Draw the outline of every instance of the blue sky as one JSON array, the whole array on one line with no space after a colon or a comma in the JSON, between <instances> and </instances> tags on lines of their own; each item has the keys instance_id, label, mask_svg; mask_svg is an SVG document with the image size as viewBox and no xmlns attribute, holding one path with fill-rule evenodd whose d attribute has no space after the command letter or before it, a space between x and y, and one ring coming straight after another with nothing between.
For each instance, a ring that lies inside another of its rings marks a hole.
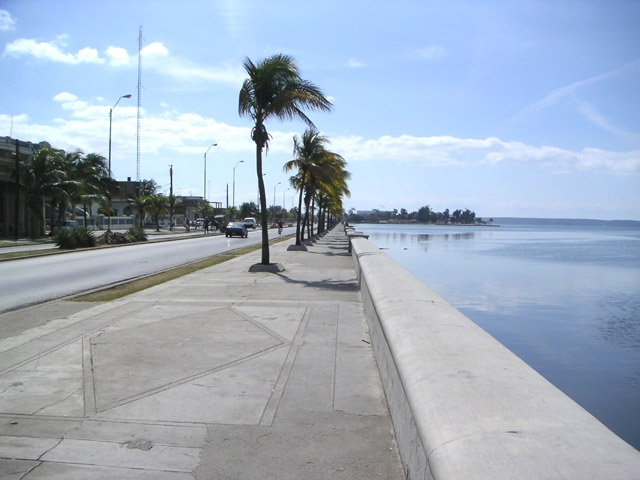
<instances>
[{"instance_id":1,"label":"blue sky","mask_svg":"<svg viewBox=\"0 0 640 480\"><path fill-rule=\"evenodd\" d=\"M211 143L219 143L207 154L207 197L225 203L227 183L232 204L233 170L237 164L235 204L256 200L255 152L250 137L251 120L237 116L238 93L245 74L241 64L246 56L256 61L275 53L291 54L298 62L303 77L319 85L335 106L331 113L310 113L318 129L331 139L331 149L345 157L352 177L346 209L416 209L427 204L436 210L470 208L482 217L499 216L640 219L640 1L630 0L583 1L296 1L108 1L0 0L0 135L36 142L47 140L56 148L108 154L109 110L123 94L132 94L132 99L122 99L114 111L112 169L117 179L136 178L136 134L139 25L143 27L140 178L153 178L168 192L169 165L173 165L175 192L202 196L204 183L204 154ZM271 121L267 126L273 138L265 163L268 202L291 207L293 191L281 166L292 158L293 136L304 132L304 123Z\"/></svg>"}]
</instances>

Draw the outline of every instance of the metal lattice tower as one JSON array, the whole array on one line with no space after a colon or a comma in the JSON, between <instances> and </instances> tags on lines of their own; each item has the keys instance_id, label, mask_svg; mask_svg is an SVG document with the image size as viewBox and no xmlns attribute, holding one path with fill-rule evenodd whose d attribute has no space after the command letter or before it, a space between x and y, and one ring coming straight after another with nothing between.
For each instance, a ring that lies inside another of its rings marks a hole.
<instances>
[{"instance_id":1,"label":"metal lattice tower","mask_svg":"<svg viewBox=\"0 0 640 480\"><path fill-rule=\"evenodd\" d=\"M141 126L141 90L142 68L142 58L141 54L143 41L142 30L142 25L139 28L139 42L138 65L138 76L137 97L138 101L137 108L137 168L136 179L139 183L141 179L140 172L140 148L141 138L140 134Z\"/></svg>"}]
</instances>

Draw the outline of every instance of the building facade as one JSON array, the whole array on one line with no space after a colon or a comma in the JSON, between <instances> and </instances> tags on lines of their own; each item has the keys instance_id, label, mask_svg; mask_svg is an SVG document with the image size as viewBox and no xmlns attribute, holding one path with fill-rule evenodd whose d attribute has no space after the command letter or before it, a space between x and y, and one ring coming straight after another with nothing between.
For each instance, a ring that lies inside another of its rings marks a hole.
<instances>
[{"instance_id":1,"label":"building facade","mask_svg":"<svg viewBox=\"0 0 640 480\"><path fill-rule=\"evenodd\" d=\"M41 148L51 146L46 141L35 144L8 137L0 137L0 238L14 238L25 237L28 233L29 218L30 214L24 194L18 187L20 175L20 165L29 162L33 154Z\"/></svg>"}]
</instances>

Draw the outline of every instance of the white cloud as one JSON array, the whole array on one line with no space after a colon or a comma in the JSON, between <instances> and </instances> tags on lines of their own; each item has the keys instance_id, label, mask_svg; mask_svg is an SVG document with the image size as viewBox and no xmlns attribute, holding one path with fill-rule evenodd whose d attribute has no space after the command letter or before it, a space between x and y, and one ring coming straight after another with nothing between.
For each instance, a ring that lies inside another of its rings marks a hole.
<instances>
[{"instance_id":1,"label":"white cloud","mask_svg":"<svg viewBox=\"0 0 640 480\"><path fill-rule=\"evenodd\" d=\"M563 99L569 96L573 97L582 87L613 77L622 73L629 69L634 68L640 65L640 60L636 60L628 63L621 67L607 72L574 82L570 84L553 90L543 98L523 109L515 118L520 118L533 115L557 103Z\"/></svg>"},{"instance_id":2,"label":"white cloud","mask_svg":"<svg viewBox=\"0 0 640 480\"><path fill-rule=\"evenodd\" d=\"M576 97L573 100L576 105L578 112L586 118L589 122L608 132L618 136L624 137L640 143L640 135L629 132L615 125L609 120L591 104Z\"/></svg>"},{"instance_id":3,"label":"white cloud","mask_svg":"<svg viewBox=\"0 0 640 480\"><path fill-rule=\"evenodd\" d=\"M0 9L0 31L9 31L15 29L15 21L7 10Z\"/></svg>"},{"instance_id":4,"label":"white cloud","mask_svg":"<svg viewBox=\"0 0 640 480\"><path fill-rule=\"evenodd\" d=\"M109 59L109 64L113 66L121 66L129 64L129 55L126 49L118 47L113 46L109 46L106 51L106 55Z\"/></svg>"},{"instance_id":5,"label":"white cloud","mask_svg":"<svg viewBox=\"0 0 640 480\"><path fill-rule=\"evenodd\" d=\"M160 42L154 42L143 48L141 54L145 57L146 67L154 70L159 74L166 75L182 82L210 81L230 84L240 87L246 75L244 69L240 66L223 65L214 67L196 64L188 60L171 56L169 50ZM67 35L60 35L56 40L49 42L37 42L32 39L18 39L6 45L4 54L15 57L28 56L39 59L62 63L71 64L89 63L102 64L106 62L94 48L86 47L80 50L75 54L65 51ZM130 56L126 49L109 45L105 52L111 66L124 66L131 65Z\"/></svg>"},{"instance_id":6,"label":"white cloud","mask_svg":"<svg viewBox=\"0 0 640 480\"><path fill-rule=\"evenodd\" d=\"M65 103L66 102L72 102L77 100L78 98L77 96L68 92L62 92L53 97L53 101Z\"/></svg>"},{"instance_id":7,"label":"white cloud","mask_svg":"<svg viewBox=\"0 0 640 480\"><path fill-rule=\"evenodd\" d=\"M375 139L365 139L361 137L337 137L332 142L332 149L340 153L349 161L393 161L399 163L416 163L427 166L465 165L470 166L508 164L536 164L550 166L558 171L593 170L612 173L640 173L640 151L615 152L591 148L575 151L549 146L538 147L514 141L504 141L494 137L483 139L466 139L447 136L429 137L418 137L403 135L396 137L385 136Z\"/></svg>"},{"instance_id":8,"label":"white cloud","mask_svg":"<svg viewBox=\"0 0 640 480\"><path fill-rule=\"evenodd\" d=\"M427 60L429 60L444 57L447 53L445 48L440 46L434 45L429 45L429 46L415 50L409 54L412 57Z\"/></svg>"},{"instance_id":9,"label":"white cloud","mask_svg":"<svg viewBox=\"0 0 640 480\"><path fill-rule=\"evenodd\" d=\"M165 57L169 55L169 51L162 43L158 42L154 42L146 46L141 50L141 54L146 57Z\"/></svg>"},{"instance_id":10,"label":"white cloud","mask_svg":"<svg viewBox=\"0 0 640 480\"><path fill-rule=\"evenodd\" d=\"M353 59L349 59L348 62L348 66L351 68L361 68L365 67L365 64L363 62Z\"/></svg>"},{"instance_id":11,"label":"white cloud","mask_svg":"<svg viewBox=\"0 0 640 480\"><path fill-rule=\"evenodd\" d=\"M97 50L87 47L80 50L75 54L63 51L65 37L59 37L57 41L49 42L37 42L32 39L18 39L6 45L5 50L5 54L16 57L23 56L30 56L39 59L69 64L90 63L104 63L105 60L99 57Z\"/></svg>"},{"instance_id":12,"label":"white cloud","mask_svg":"<svg viewBox=\"0 0 640 480\"><path fill-rule=\"evenodd\" d=\"M549 146L535 146L515 141L506 141L493 137L480 139L445 136L418 137L409 135L368 138L353 136L337 136L332 138L331 149L341 154L350 163L359 162L409 164L431 167L457 166L494 168L503 165L537 165L551 168L552 172L596 171L606 174L640 174L640 150L621 152L592 148L575 151ZM142 149L145 154L170 158L183 154L201 154L202 146L221 139L219 149L231 153L253 154L255 148L250 139L250 126L231 125L198 114L175 111L166 111L158 116L143 112L142 133ZM14 117L14 130L26 139L33 141L47 140L54 146L65 149L80 148L87 152L104 152L108 129L108 113L110 106L102 102L94 104L69 92L61 92L53 98L60 103L66 117L59 118L48 125L30 123L25 114ZM135 156L136 106L123 103L118 106L117 117L113 122L114 140L121 143L120 149L130 148L128 154ZM281 154L290 155L294 133L274 129L270 129L273 138L270 144L270 155ZM0 128L11 123L10 116L0 114Z\"/></svg>"}]
</instances>

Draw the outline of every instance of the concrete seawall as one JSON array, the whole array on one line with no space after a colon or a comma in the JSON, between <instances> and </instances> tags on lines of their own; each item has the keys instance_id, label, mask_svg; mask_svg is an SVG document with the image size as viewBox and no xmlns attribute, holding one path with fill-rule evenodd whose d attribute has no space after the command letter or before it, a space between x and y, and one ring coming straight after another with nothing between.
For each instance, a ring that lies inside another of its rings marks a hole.
<instances>
[{"instance_id":1,"label":"concrete seawall","mask_svg":"<svg viewBox=\"0 0 640 480\"><path fill-rule=\"evenodd\" d=\"M351 243L369 328L407 477L414 480L488 479L640 479L640 453L617 436L595 418L515 355L366 239L353 237Z\"/></svg>"}]
</instances>

